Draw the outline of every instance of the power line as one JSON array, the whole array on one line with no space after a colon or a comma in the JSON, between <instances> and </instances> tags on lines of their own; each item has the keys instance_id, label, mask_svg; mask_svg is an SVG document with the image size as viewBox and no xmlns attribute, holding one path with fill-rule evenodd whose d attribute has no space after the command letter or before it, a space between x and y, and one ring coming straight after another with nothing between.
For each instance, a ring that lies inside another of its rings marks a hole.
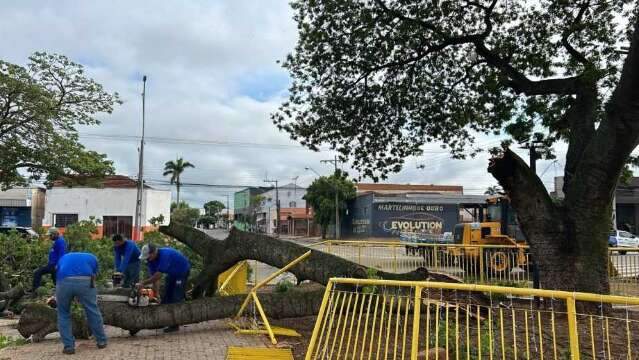
<instances>
[{"instance_id":1,"label":"power line","mask_svg":"<svg viewBox=\"0 0 639 360\"><path fill-rule=\"evenodd\" d=\"M145 141L150 143L171 144L194 145L219 146L228 146L248 148L262 148L290 150L291 149L310 150L302 145L291 144L263 143L239 141L217 140L212 140L189 138L175 138L152 136L146 136ZM132 142L136 142L140 141L140 137L135 135L109 134L80 133L80 138L85 138L99 140L110 140ZM449 153L446 151L426 151L423 153L442 154ZM320 147L318 151L331 151L331 147Z\"/></svg>"}]
</instances>

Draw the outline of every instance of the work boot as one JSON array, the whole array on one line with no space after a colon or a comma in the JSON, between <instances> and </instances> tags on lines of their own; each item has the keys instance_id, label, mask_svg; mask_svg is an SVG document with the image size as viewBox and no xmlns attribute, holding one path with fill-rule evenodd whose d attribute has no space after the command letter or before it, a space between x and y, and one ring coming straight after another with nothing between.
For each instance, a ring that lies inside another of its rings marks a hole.
<instances>
[{"instance_id":1,"label":"work boot","mask_svg":"<svg viewBox=\"0 0 639 360\"><path fill-rule=\"evenodd\" d=\"M63 354L65 354L70 355L75 354L75 349L73 348L64 348L63 350Z\"/></svg>"},{"instance_id":2,"label":"work boot","mask_svg":"<svg viewBox=\"0 0 639 360\"><path fill-rule=\"evenodd\" d=\"M175 325L176 326L170 326L163 329L164 334L165 333L168 333L175 332L179 330L179 326Z\"/></svg>"},{"instance_id":3,"label":"work boot","mask_svg":"<svg viewBox=\"0 0 639 360\"><path fill-rule=\"evenodd\" d=\"M107 343L97 343L97 348L99 349L103 349L107 347Z\"/></svg>"}]
</instances>

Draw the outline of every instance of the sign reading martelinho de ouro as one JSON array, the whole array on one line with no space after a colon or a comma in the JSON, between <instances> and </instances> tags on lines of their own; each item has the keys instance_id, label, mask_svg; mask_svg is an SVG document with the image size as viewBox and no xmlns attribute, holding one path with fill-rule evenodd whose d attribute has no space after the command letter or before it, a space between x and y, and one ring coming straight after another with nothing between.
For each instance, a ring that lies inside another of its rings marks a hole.
<instances>
[{"instance_id":1,"label":"sign reading martelinho de ouro","mask_svg":"<svg viewBox=\"0 0 639 360\"><path fill-rule=\"evenodd\" d=\"M372 218L373 227L372 232L374 236L396 236L403 232L435 234L442 234L446 232L452 232L455 225L458 221L459 213L459 209L458 205L452 204L441 205L433 204L390 203L378 203L373 205Z\"/></svg>"}]
</instances>

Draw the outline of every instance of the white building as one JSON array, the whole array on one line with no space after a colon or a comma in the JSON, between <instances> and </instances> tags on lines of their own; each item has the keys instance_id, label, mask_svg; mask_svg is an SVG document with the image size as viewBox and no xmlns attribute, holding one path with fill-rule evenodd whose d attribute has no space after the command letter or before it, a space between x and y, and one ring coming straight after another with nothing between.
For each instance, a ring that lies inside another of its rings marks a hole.
<instances>
[{"instance_id":1,"label":"white building","mask_svg":"<svg viewBox=\"0 0 639 360\"><path fill-rule=\"evenodd\" d=\"M137 182L125 176L107 176L100 184L80 186L76 185L70 187L61 182L56 182L53 187L46 192L45 210L43 226L54 226L62 229L68 225L76 222L93 218L100 221L99 236L111 236L118 233L128 237L132 237L136 206L137 188ZM145 186L143 194L141 223L145 231L153 228L149 221L152 217L164 216L164 224L170 223L171 190L160 190Z\"/></svg>"},{"instance_id":2,"label":"white building","mask_svg":"<svg viewBox=\"0 0 639 360\"><path fill-rule=\"evenodd\" d=\"M304 198L307 189L292 183L279 187L277 190L274 188L259 195L265 198L257 212L257 220L260 231L270 234L275 233L277 226L276 197L279 197L280 209L280 217L284 219L286 214L294 212L297 213L306 213L306 202ZM284 225L285 220L281 220L279 225Z\"/></svg>"}]
</instances>

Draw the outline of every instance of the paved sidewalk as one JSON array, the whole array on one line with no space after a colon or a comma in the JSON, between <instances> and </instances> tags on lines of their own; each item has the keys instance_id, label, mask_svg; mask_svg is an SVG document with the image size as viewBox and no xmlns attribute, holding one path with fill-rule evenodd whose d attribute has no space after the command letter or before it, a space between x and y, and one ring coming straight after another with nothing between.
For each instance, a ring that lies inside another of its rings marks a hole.
<instances>
[{"instance_id":1,"label":"paved sidewalk","mask_svg":"<svg viewBox=\"0 0 639 360\"><path fill-rule=\"evenodd\" d=\"M221 360L225 359L227 346L253 346L266 347L269 343L266 336L236 335L228 326L225 320L216 320L182 327L178 333L165 334L160 330L143 330L134 337L130 337L127 332L120 329L107 326L107 333L109 337L109 346L102 350L97 349L93 340L76 340L76 354L72 356L62 354L62 346L59 341L57 333L48 335L43 342L0 350L0 360L72 359L93 360L121 359L144 360L164 359L169 360L206 359Z\"/></svg>"}]
</instances>

